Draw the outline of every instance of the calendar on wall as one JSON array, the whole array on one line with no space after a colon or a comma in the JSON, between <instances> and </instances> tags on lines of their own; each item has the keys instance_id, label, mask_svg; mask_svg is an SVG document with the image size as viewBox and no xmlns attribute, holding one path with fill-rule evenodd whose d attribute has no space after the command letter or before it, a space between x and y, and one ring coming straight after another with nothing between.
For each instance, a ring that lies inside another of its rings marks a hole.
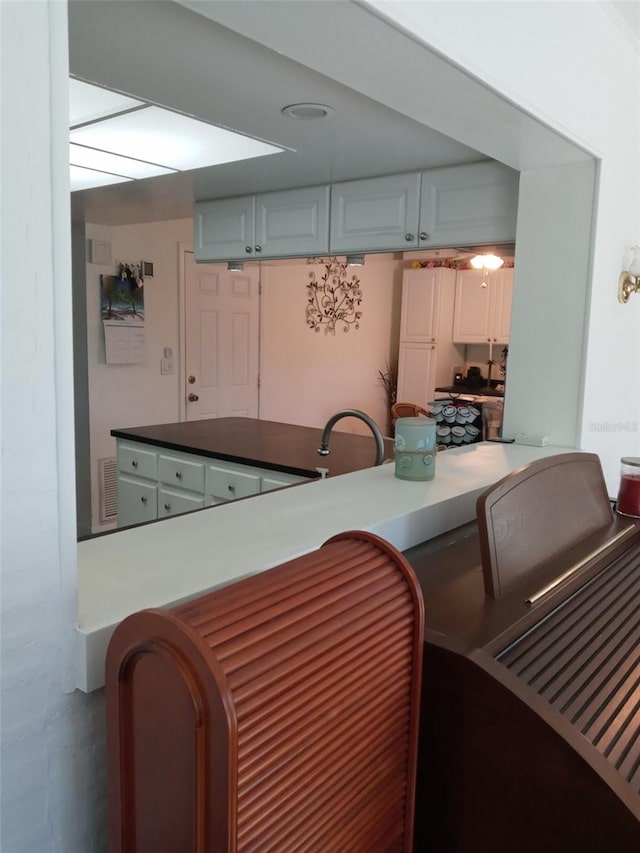
<instances>
[{"instance_id":1,"label":"calendar on wall","mask_svg":"<svg viewBox=\"0 0 640 853\"><path fill-rule=\"evenodd\" d=\"M127 274L100 276L101 298L101 308L104 331L105 347L105 360L107 364L137 364L144 363L146 358L146 346L143 278L134 271L126 268Z\"/></svg>"}]
</instances>

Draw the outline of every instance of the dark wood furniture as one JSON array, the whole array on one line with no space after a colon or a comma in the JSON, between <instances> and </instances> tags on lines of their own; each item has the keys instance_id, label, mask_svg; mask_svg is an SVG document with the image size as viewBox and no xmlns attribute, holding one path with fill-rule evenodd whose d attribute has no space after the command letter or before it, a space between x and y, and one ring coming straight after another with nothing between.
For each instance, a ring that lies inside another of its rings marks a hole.
<instances>
[{"instance_id":1,"label":"dark wood furniture","mask_svg":"<svg viewBox=\"0 0 640 853\"><path fill-rule=\"evenodd\" d=\"M333 538L317 551L168 611L144 611L127 618L115 632L107 656L107 692L110 851L145 853L294 853L401 853L411 852L423 642L423 605L420 589L408 562L386 542L369 534L352 531Z\"/></svg>"},{"instance_id":2,"label":"dark wood furniture","mask_svg":"<svg viewBox=\"0 0 640 853\"><path fill-rule=\"evenodd\" d=\"M455 851L459 853L569 853L583 851L624 853L640 849L640 534L636 523L612 514L599 463L593 454L568 453L535 462L503 479L478 500L478 522L405 552L423 587L427 609L415 851Z\"/></svg>"}]
</instances>

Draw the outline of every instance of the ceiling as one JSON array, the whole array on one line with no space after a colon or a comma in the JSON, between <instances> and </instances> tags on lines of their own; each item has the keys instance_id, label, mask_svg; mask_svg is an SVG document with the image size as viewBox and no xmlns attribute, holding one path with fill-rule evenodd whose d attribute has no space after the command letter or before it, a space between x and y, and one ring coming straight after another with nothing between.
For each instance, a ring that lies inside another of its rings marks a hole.
<instances>
[{"instance_id":1,"label":"ceiling","mask_svg":"<svg viewBox=\"0 0 640 853\"><path fill-rule=\"evenodd\" d=\"M484 160L484 155L220 25L177 3L151 0L69 0L70 71L73 76L271 142L289 149L274 155L71 194L73 219L108 225L191 217L194 200L211 199ZM296 120L281 114L282 107L298 102L317 102L334 108L331 116L313 121ZM330 17L332 3L322 3Z\"/></svg>"}]
</instances>

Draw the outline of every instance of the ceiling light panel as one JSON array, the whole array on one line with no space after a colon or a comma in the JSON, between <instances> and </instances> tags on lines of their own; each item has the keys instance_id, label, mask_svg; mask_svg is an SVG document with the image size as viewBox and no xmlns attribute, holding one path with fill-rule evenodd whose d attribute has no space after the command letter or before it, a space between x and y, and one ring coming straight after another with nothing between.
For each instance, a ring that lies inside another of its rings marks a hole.
<instances>
[{"instance_id":1,"label":"ceiling light panel","mask_svg":"<svg viewBox=\"0 0 640 853\"><path fill-rule=\"evenodd\" d=\"M72 78L69 81L69 93L70 127L87 122L94 121L144 104L140 101Z\"/></svg>"},{"instance_id":2,"label":"ceiling light panel","mask_svg":"<svg viewBox=\"0 0 640 853\"><path fill-rule=\"evenodd\" d=\"M77 166L70 165L70 191L77 191L126 182L131 179L118 175L114 175Z\"/></svg>"},{"instance_id":3,"label":"ceiling light panel","mask_svg":"<svg viewBox=\"0 0 640 853\"><path fill-rule=\"evenodd\" d=\"M74 144L70 144L69 163L73 165L115 174L133 179L140 179L172 173L175 171L159 165L129 158L107 152L81 146Z\"/></svg>"},{"instance_id":4,"label":"ceiling light panel","mask_svg":"<svg viewBox=\"0 0 640 853\"><path fill-rule=\"evenodd\" d=\"M148 107L128 114L117 116L71 131L70 136L72 142L142 160L152 157L154 161L177 170L188 170L277 153L284 149L191 118L156 107Z\"/></svg>"}]
</instances>

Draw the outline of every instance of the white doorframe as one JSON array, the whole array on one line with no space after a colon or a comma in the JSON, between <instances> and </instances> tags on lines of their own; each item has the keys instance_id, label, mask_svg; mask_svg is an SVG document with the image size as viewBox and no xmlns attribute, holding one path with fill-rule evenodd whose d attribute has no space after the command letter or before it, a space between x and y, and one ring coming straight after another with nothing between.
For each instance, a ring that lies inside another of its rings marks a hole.
<instances>
[{"instance_id":1,"label":"white doorframe","mask_svg":"<svg viewBox=\"0 0 640 853\"><path fill-rule=\"evenodd\" d=\"M193 251L193 246L185 242L178 242L178 268L179 272L178 281L178 327L179 347L178 370L179 376L178 387L179 399L178 403L179 421L186 421L187 417L186 410L186 383L184 366L186 357L186 285L185 254Z\"/></svg>"}]
</instances>

